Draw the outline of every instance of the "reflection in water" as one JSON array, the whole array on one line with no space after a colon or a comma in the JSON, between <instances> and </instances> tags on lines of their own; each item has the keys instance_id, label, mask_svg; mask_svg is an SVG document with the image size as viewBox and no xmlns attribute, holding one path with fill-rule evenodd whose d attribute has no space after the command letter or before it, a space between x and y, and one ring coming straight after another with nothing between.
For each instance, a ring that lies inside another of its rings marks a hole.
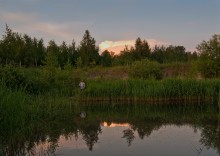
<instances>
[{"instance_id":1,"label":"reflection in water","mask_svg":"<svg viewBox=\"0 0 220 156\"><path fill-rule=\"evenodd\" d=\"M127 130L123 130L123 137L121 138L126 138L128 145L129 146L130 146L132 142L135 138L134 133L132 129L125 129Z\"/></svg>"},{"instance_id":2,"label":"reflection in water","mask_svg":"<svg viewBox=\"0 0 220 156\"><path fill-rule=\"evenodd\" d=\"M96 108L83 109L86 113L86 118L81 118L78 113L70 115L69 120L61 119L50 122L38 122L28 125L29 127L9 133L6 135L0 135L1 140L0 145L0 155L12 156L17 155L147 155L170 155L219 155L220 151L220 128L217 113L213 112L203 111L207 114L187 108L186 112L182 111L169 111L162 109L162 111L149 110L148 108L130 108L121 106L119 107L106 108L102 107L98 109Z\"/></svg>"},{"instance_id":3,"label":"reflection in water","mask_svg":"<svg viewBox=\"0 0 220 156\"><path fill-rule=\"evenodd\" d=\"M165 125L161 126L158 130L153 130L149 136L144 139L138 138L139 134L128 126L121 126L120 124L116 124L120 126L108 127L102 127L102 134L99 134L99 141L94 144L95 148L93 146L91 152L89 152L91 145L87 143L83 135L79 134L78 139L71 135L69 137L65 137L61 135L58 141L58 146L54 154L59 155L103 155L128 155L130 152L130 155L144 155L148 152L148 155L202 155L219 155L213 148L200 143L202 132L200 128L196 128L197 132L193 131L196 129L191 125L177 125L173 124ZM51 151L44 151L48 148L44 148L45 150L38 151L37 153L48 153ZM42 145L37 145L41 147L47 145L48 146L46 142ZM124 141L126 138L127 144ZM109 151L109 154L104 152Z\"/></svg>"}]
</instances>

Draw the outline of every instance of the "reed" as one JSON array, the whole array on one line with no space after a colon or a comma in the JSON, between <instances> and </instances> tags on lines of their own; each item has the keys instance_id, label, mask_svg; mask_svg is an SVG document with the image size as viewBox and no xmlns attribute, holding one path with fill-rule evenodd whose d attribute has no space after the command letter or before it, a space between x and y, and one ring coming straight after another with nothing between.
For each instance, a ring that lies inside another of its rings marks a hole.
<instances>
[{"instance_id":1,"label":"reed","mask_svg":"<svg viewBox=\"0 0 220 156\"><path fill-rule=\"evenodd\" d=\"M104 102L108 103L111 102L115 102L128 103L130 100L130 103L151 103L155 104L160 103L169 103L173 102L180 103L196 103L201 104L205 102L216 105L218 101L219 93L220 81L219 79L207 80L185 79L180 79L174 78L176 79L167 79L159 81L155 80L134 79L120 80L101 80L103 79L95 80L88 80L87 84L87 88L79 94L79 102L89 102L87 103L95 102Z\"/></svg>"}]
</instances>

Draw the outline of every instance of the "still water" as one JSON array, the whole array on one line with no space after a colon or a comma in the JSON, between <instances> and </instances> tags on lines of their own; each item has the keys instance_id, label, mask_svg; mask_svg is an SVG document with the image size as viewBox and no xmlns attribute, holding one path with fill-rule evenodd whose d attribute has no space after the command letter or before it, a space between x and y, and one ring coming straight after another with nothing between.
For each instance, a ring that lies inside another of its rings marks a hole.
<instances>
[{"instance_id":1,"label":"still water","mask_svg":"<svg viewBox=\"0 0 220 156\"><path fill-rule=\"evenodd\" d=\"M80 156L88 155L89 156L99 156L128 155L135 156L133 155L142 156L148 155L151 156L215 156L219 155L218 150L209 146L207 146L203 143L204 135L201 129L194 127L191 125L181 125L170 124L155 128L145 134L137 129L133 129L129 123L105 123L100 123L100 131L96 132L92 131L87 134L83 134L83 132L78 131L77 133L68 135L67 136L61 135L59 137L56 144L50 143L49 139L43 143L41 143L35 147L37 154L42 155L49 154L69 156L75 155Z\"/></svg>"},{"instance_id":2,"label":"still water","mask_svg":"<svg viewBox=\"0 0 220 156\"><path fill-rule=\"evenodd\" d=\"M112 156L116 155L123 156L204 156L220 156L220 123L218 111L213 112L206 108L190 107L176 107L150 108L142 106L138 107L117 106L111 107L94 107L74 108L75 112L71 113L63 111L57 115L51 118L47 117L42 120L37 120L30 123L22 129L12 129L12 131L6 131L0 135L0 155L9 156L36 156L51 156L55 155L64 156ZM85 110L85 114L81 117L80 112Z\"/></svg>"}]
</instances>

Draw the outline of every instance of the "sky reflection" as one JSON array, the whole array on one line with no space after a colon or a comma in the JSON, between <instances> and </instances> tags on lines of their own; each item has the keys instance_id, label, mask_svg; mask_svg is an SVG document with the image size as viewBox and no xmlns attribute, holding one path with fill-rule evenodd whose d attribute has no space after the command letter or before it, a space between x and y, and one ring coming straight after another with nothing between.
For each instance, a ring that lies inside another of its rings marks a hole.
<instances>
[{"instance_id":1,"label":"sky reflection","mask_svg":"<svg viewBox=\"0 0 220 156\"><path fill-rule=\"evenodd\" d=\"M131 127L129 123L110 123L104 122L100 124L101 128L101 132L98 136L98 141L93 144L92 150L89 150L88 146L83 136L80 131L76 134L69 135L68 137L61 135L58 141L58 147L55 153L61 155L69 156L74 155L96 155L100 156L105 155L109 156L114 155L135 155L142 156L147 155L158 156L162 155L163 156L183 156L187 155L191 156L196 155L204 156L209 155L217 156L218 154L216 150L209 148L204 145L200 143L201 135L201 131L200 129L189 124L183 125L167 124L153 130L146 136L142 138L136 130ZM48 146L47 142L43 145ZM35 149L40 149L39 147Z\"/></svg>"}]
</instances>

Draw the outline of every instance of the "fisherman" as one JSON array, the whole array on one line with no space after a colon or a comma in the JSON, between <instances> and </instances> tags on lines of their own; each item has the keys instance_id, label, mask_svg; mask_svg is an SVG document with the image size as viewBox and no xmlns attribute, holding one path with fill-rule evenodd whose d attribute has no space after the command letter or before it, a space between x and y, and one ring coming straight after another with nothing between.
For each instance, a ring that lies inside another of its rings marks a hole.
<instances>
[{"instance_id":1,"label":"fisherman","mask_svg":"<svg viewBox=\"0 0 220 156\"><path fill-rule=\"evenodd\" d=\"M85 81L84 83L82 79L79 84L80 90L83 90L85 87Z\"/></svg>"}]
</instances>

